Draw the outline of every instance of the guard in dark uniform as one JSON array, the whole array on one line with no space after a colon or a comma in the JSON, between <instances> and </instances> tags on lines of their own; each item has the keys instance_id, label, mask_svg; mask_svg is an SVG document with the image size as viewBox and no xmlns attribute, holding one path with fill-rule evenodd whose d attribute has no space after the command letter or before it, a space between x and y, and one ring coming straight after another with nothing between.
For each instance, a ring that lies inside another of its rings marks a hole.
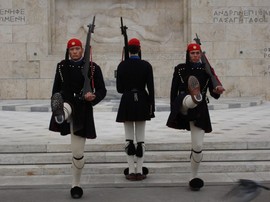
<instances>
[{"instance_id":1,"label":"guard in dark uniform","mask_svg":"<svg viewBox=\"0 0 270 202\"><path fill-rule=\"evenodd\" d=\"M82 90L84 83L84 77L82 73L82 69L84 64L83 55L83 50L81 41L75 38L68 40L67 46L66 59L57 64L55 77L52 92L51 105L52 109L52 113L49 130L56 132L60 132L61 135L71 134L71 148L73 157L72 160L72 170L73 178L71 192L71 196L74 198L81 198L83 191L80 185L80 181L82 170L84 166L84 148L86 139L96 139L96 134L93 113L93 106L100 102L106 95L107 90L106 90L101 69L98 65L93 62L90 68L89 76L93 92L88 92L84 95L82 95Z\"/></svg>"},{"instance_id":2,"label":"guard in dark uniform","mask_svg":"<svg viewBox=\"0 0 270 202\"><path fill-rule=\"evenodd\" d=\"M209 88L210 95L216 99L218 99L224 90L224 89L219 81L219 85L214 88L210 76L205 69L205 65L201 61L201 54L202 54L200 45L196 44L189 44L187 48L186 63L177 65L175 68L172 81L170 98L171 110L167 123L167 126L175 129L183 129L191 131L191 153L190 157L191 161L191 178L189 185L192 190L199 190L204 184L203 180L197 177L199 166L203 156L202 154L202 150L204 134L212 131L211 123L207 103L207 91Z\"/></svg>"},{"instance_id":3,"label":"guard in dark uniform","mask_svg":"<svg viewBox=\"0 0 270 202\"><path fill-rule=\"evenodd\" d=\"M124 123L126 143L126 147L125 150L127 154L128 169L125 170L126 179L134 181L137 180L141 180L145 179L148 172L146 168L143 165L145 149L145 126L146 120L149 120L154 117L155 106L153 73L151 64L139 57L140 47L140 41L134 37L128 43L130 58L120 63L117 69L117 91L122 94L117 116L116 121ZM135 146L134 136L136 139L136 144ZM135 159L136 161L136 167L135 164Z\"/></svg>"}]
</instances>

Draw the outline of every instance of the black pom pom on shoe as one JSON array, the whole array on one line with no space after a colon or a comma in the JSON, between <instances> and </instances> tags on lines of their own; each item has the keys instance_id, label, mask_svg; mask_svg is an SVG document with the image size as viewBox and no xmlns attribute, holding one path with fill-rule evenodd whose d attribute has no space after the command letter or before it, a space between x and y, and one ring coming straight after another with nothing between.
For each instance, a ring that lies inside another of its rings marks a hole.
<instances>
[{"instance_id":1,"label":"black pom pom on shoe","mask_svg":"<svg viewBox=\"0 0 270 202\"><path fill-rule=\"evenodd\" d=\"M192 191L199 191L204 185L204 181L202 179L198 178L194 178L189 182L189 186Z\"/></svg>"},{"instance_id":2,"label":"black pom pom on shoe","mask_svg":"<svg viewBox=\"0 0 270 202\"><path fill-rule=\"evenodd\" d=\"M129 168L125 168L124 171L124 175L128 175L129 173Z\"/></svg>"},{"instance_id":3,"label":"black pom pom on shoe","mask_svg":"<svg viewBox=\"0 0 270 202\"><path fill-rule=\"evenodd\" d=\"M143 167L142 170L144 175L148 175L149 171L147 167Z\"/></svg>"},{"instance_id":4,"label":"black pom pom on shoe","mask_svg":"<svg viewBox=\"0 0 270 202\"><path fill-rule=\"evenodd\" d=\"M70 193L72 198L74 199L78 199L82 197L83 193L83 189L80 187L76 186L72 188L71 187Z\"/></svg>"}]
</instances>

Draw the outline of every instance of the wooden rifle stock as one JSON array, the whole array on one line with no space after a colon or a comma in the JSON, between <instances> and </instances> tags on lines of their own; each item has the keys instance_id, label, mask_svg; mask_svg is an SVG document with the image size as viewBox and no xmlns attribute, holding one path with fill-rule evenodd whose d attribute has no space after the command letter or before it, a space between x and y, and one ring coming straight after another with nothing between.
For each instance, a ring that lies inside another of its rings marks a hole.
<instances>
[{"instance_id":1,"label":"wooden rifle stock","mask_svg":"<svg viewBox=\"0 0 270 202\"><path fill-rule=\"evenodd\" d=\"M222 86L222 85L217 76L215 73L214 69L211 66L205 54L205 52L202 52L202 55L201 59L202 61L205 65L205 69L208 75L210 76L213 86L214 90L217 86ZM196 38L194 38L194 41L201 46L201 43L199 38L197 34L196 33Z\"/></svg>"}]
</instances>

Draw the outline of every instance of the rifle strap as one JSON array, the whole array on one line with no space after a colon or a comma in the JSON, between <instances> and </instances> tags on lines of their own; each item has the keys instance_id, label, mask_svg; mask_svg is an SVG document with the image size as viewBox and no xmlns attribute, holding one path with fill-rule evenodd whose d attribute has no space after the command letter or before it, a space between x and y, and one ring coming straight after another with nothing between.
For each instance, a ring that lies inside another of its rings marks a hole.
<instances>
[{"instance_id":1,"label":"rifle strap","mask_svg":"<svg viewBox=\"0 0 270 202\"><path fill-rule=\"evenodd\" d=\"M208 83L209 83L209 79L208 79L205 85L201 91L203 95L206 95L207 91Z\"/></svg>"},{"instance_id":2,"label":"rifle strap","mask_svg":"<svg viewBox=\"0 0 270 202\"><path fill-rule=\"evenodd\" d=\"M61 69L61 65L58 65L58 70L62 83L64 82L64 81Z\"/></svg>"},{"instance_id":3,"label":"rifle strap","mask_svg":"<svg viewBox=\"0 0 270 202\"><path fill-rule=\"evenodd\" d=\"M92 47L90 47L90 59L91 73L90 77L91 81L92 88L93 92L95 91L94 78L94 76L95 68L93 64L92 53Z\"/></svg>"},{"instance_id":4,"label":"rifle strap","mask_svg":"<svg viewBox=\"0 0 270 202\"><path fill-rule=\"evenodd\" d=\"M123 46L122 53L122 62L124 59L125 50Z\"/></svg>"}]
</instances>

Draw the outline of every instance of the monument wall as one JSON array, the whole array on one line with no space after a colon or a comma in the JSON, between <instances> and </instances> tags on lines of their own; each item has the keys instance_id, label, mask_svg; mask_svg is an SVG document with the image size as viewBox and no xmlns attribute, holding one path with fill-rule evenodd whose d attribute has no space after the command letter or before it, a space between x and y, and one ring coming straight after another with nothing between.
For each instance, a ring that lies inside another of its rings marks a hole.
<instances>
[{"instance_id":1,"label":"monument wall","mask_svg":"<svg viewBox=\"0 0 270 202\"><path fill-rule=\"evenodd\" d=\"M74 36L85 42L87 29L87 24L91 23L93 16L96 16L95 32L92 38L93 60L101 66L108 89L115 89L114 71L122 58L123 39L120 28L120 17L122 17L127 28L128 38L136 37L141 40L142 52L142 58L150 62L153 67L155 83L156 97L169 97L170 87L174 66L185 61L185 49L187 44L192 41L197 33L201 39L203 49L206 53L209 60L219 76L226 90L224 96L229 97L256 96L260 95L270 99L270 91L267 87L270 83L270 2L265 0L228 1L212 0L102 0L0 0L0 43L2 47L0 51L0 99L50 99L56 64L64 58L67 40Z\"/></svg>"}]
</instances>

